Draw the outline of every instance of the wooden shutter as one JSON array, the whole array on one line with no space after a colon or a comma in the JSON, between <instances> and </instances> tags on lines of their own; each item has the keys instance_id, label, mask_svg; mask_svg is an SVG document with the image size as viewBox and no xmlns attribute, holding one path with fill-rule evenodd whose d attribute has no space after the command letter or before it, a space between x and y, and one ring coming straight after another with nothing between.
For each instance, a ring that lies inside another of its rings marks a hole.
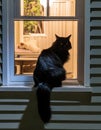
<instances>
[{"instance_id":1,"label":"wooden shutter","mask_svg":"<svg viewBox=\"0 0 101 130\"><path fill-rule=\"evenodd\" d=\"M97 86L95 85L99 86L100 85L101 87L101 0L91 0L91 22L90 26L91 24L90 29L91 29L90 36L91 42L90 40L91 46L91 53L90 51L91 57L91 85L93 86Z\"/></svg>"}]
</instances>

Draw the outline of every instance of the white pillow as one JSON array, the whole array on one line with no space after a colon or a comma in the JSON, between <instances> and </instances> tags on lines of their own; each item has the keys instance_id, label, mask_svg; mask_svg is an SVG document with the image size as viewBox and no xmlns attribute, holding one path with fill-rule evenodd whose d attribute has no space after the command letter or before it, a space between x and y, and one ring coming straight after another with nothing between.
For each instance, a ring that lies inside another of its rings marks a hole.
<instances>
[{"instance_id":1,"label":"white pillow","mask_svg":"<svg viewBox=\"0 0 101 130\"><path fill-rule=\"evenodd\" d=\"M34 40L30 40L26 42L21 42L18 46L19 49L26 49L31 51L35 53L39 53L41 50L37 45L37 41L33 39Z\"/></svg>"},{"instance_id":2,"label":"white pillow","mask_svg":"<svg viewBox=\"0 0 101 130\"><path fill-rule=\"evenodd\" d=\"M33 52L40 52L41 50L37 45L37 41L33 39L34 40L30 40L25 43L26 45L26 49L28 49L32 51Z\"/></svg>"}]
</instances>

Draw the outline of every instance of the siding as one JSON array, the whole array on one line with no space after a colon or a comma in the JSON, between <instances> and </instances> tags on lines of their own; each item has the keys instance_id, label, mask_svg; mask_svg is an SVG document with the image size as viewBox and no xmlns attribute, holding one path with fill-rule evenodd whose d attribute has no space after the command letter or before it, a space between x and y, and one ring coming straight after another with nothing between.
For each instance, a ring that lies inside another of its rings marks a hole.
<instances>
[{"instance_id":1,"label":"siding","mask_svg":"<svg viewBox=\"0 0 101 130\"><path fill-rule=\"evenodd\" d=\"M3 89L1 87L0 92L0 130L26 130L30 129L37 130L42 130L44 127L38 115L36 102L35 91L33 91L28 88L21 89L21 88L14 90L16 89L11 88L7 88Z\"/></svg>"},{"instance_id":2,"label":"siding","mask_svg":"<svg viewBox=\"0 0 101 130\"><path fill-rule=\"evenodd\" d=\"M30 88L12 88L6 87L0 89L0 130L26 130L30 129L37 130L51 129L53 130L58 129L65 130L63 129L68 129L70 130L71 126L71 123L75 125L73 127L72 129L76 126L81 123L80 129L82 125L82 121L87 121L88 119L86 116L90 111L91 107L87 107L84 102L89 103L89 99L87 102L88 96L92 93L86 92L87 93L80 91L80 88L76 89L73 93L73 89L68 90L70 91L66 91L65 87L61 92L61 88L55 89L54 90L52 94L51 102L52 110L52 118L49 124L48 124L44 126L42 122L39 117L37 110L37 105L35 93L35 89L33 92ZM94 116L89 116L89 119L93 120L92 117L96 117ZM95 111L95 107L93 107L91 112ZM81 116L82 116L82 120L81 122L79 118ZM99 117L95 119L100 121L100 117ZM101 108L98 108L98 110L99 112ZM86 99L84 98L85 96L86 98ZM83 104L83 106L80 105ZM86 115L85 113L86 110ZM81 100L80 98L81 96Z\"/></svg>"}]
</instances>

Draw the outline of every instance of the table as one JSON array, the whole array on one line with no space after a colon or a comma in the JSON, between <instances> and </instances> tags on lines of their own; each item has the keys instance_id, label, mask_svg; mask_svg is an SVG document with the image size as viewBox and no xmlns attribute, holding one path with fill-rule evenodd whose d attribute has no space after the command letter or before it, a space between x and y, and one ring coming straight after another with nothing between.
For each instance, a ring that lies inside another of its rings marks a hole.
<instances>
[{"instance_id":1,"label":"table","mask_svg":"<svg viewBox=\"0 0 101 130\"><path fill-rule=\"evenodd\" d=\"M26 57L15 57L15 74L26 74L33 73L37 60L37 57L32 58ZM28 68L29 66L29 70L28 72ZM24 69L25 68L27 69ZM25 70L26 70L26 71L25 72ZM30 72L30 70L31 70L31 71Z\"/></svg>"}]
</instances>

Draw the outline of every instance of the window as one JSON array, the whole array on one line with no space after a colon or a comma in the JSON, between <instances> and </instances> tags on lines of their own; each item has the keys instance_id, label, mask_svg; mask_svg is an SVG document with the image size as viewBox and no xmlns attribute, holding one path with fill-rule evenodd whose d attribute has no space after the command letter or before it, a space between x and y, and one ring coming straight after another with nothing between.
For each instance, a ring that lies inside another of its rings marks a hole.
<instances>
[{"instance_id":1,"label":"window","mask_svg":"<svg viewBox=\"0 0 101 130\"><path fill-rule=\"evenodd\" d=\"M67 73L67 80L70 81L76 81L79 83L83 83L84 81L84 24L83 26L84 18L84 1L76 0L22 0L10 0L6 1L4 0L7 5L8 9L7 10L8 20L7 24L8 26L7 39L8 37L7 46L8 51L7 60L7 74L5 74L8 79L7 78L6 84L26 84L32 82L32 74L36 64L37 60L38 57L42 49L48 48L52 43L55 39L55 34L62 36L66 36L70 34L72 34L71 42L72 44L72 49L70 52L71 57L70 58L69 62L65 64L65 68ZM12 4L12 9L11 7Z\"/></svg>"}]
</instances>

